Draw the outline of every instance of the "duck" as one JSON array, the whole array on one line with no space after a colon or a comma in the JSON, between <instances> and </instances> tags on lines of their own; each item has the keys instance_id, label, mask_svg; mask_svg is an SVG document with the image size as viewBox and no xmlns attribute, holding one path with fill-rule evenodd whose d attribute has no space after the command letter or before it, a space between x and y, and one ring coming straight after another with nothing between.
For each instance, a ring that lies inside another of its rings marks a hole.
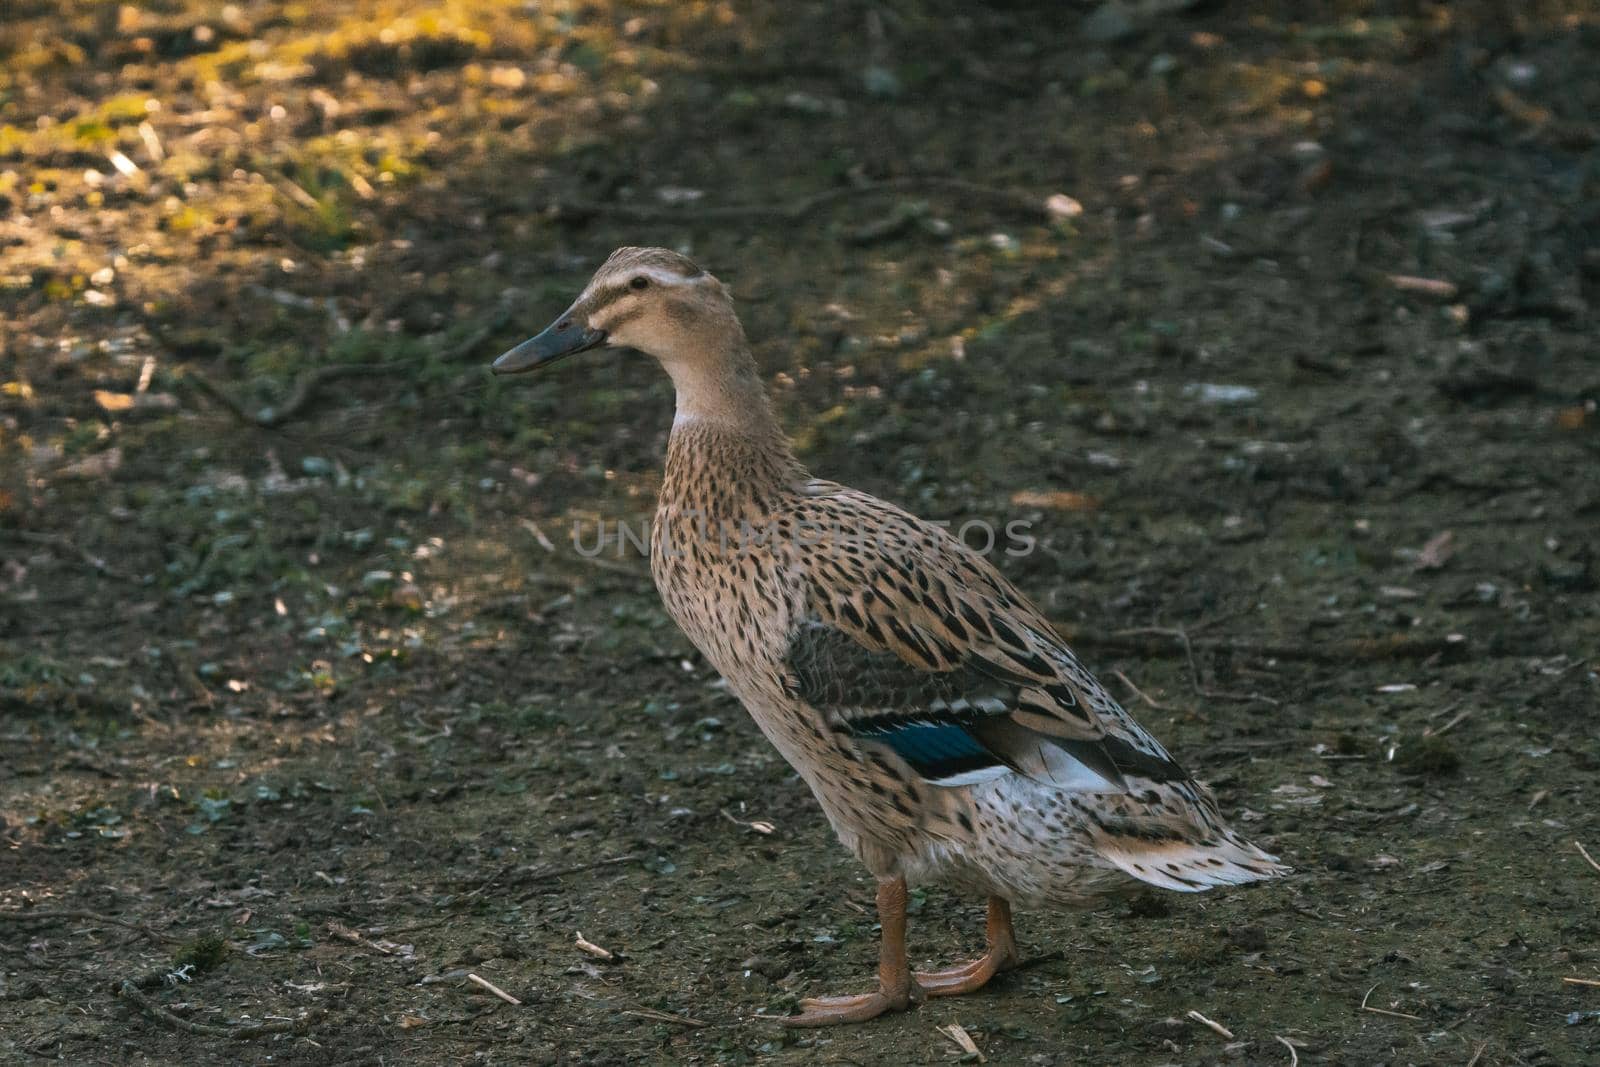
<instances>
[{"instance_id":1,"label":"duck","mask_svg":"<svg viewBox=\"0 0 1600 1067\"><path fill-rule=\"evenodd\" d=\"M618 347L653 357L671 379L677 399L649 548L650 571L666 610L813 794L838 839L874 877L880 933L876 987L862 994L807 998L782 1022L799 1027L857 1023L937 997L972 993L1020 962L1012 907L1086 908L1144 885L1188 893L1281 877L1291 870L1229 827L1213 795L1111 696L1063 641L1037 607L974 547L890 502L809 473L779 423L727 286L684 255L664 248L623 247L610 254L576 298L548 327L492 362L498 376L543 370L586 351ZM910 969L906 941L908 890L929 883L987 899L986 952L969 962L930 972Z\"/></svg>"}]
</instances>

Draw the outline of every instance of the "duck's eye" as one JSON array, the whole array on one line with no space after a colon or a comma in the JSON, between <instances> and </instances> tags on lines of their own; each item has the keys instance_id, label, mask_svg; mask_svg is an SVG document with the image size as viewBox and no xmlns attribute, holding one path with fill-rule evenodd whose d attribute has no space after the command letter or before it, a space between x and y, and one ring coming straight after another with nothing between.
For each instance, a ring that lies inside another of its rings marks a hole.
<instances>
[{"instance_id":1,"label":"duck's eye","mask_svg":"<svg viewBox=\"0 0 1600 1067\"><path fill-rule=\"evenodd\" d=\"M631 288L635 290L644 290L649 286L650 282L648 278L644 276L635 276L629 283Z\"/></svg>"}]
</instances>

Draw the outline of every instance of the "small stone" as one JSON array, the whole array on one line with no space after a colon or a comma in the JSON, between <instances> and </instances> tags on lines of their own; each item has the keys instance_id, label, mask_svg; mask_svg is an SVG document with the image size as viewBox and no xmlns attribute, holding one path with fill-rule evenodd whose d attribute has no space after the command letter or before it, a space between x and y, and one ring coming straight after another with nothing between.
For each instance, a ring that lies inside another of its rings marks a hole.
<instances>
[{"instance_id":1,"label":"small stone","mask_svg":"<svg viewBox=\"0 0 1600 1067\"><path fill-rule=\"evenodd\" d=\"M1503 67L1504 76L1507 82L1519 88L1527 88L1531 86L1538 80L1539 72L1538 67L1525 61L1512 60L1505 63Z\"/></svg>"},{"instance_id":2,"label":"small stone","mask_svg":"<svg viewBox=\"0 0 1600 1067\"><path fill-rule=\"evenodd\" d=\"M1047 213L1052 221L1065 221L1081 217L1084 213L1083 205L1076 199L1067 195L1058 193L1050 196L1046 201L1045 205Z\"/></svg>"},{"instance_id":3,"label":"small stone","mask_svg":"<svg viewBox=\"0 0 1600 1067\"><path fill-rule=\"evenodd\" d=\"M783 98L782 105L784 110L798 114L819 117L841 117L847 112L843 101L836 99L825 99L809 93L795 91L789 93Z\"/></svg>"},{"instance_id":4,"label":"small stone","mask_svg":"<svg viewBox=\"0 0 1600 1067\"><path fill-rule=\"evenodd\" d=\"M1225 406L1249 403L1258 399L1259 391L1252 387L1243 385L1212 383L1191 383L1183 388L1184 395L1196 398L1203 403Z\"/></svg>"},{"instance_id":5,"label":"small stone","mask_svg":"<svg viewBox=\"0 0 1600 1067\"><path fill-rule=\"evenodd\" d=\"M668 185L660 187L656 191L657 199L666 204L675 205L693 203L703 198L705 191L695 188Z\"/></svg>"},{"instance_id":6,"label":"small stone","mask_svg":"<svg viewBox=\"0 0 1600 1067\"><path fill-rule=\"evenodd\" d=\"M1596 576L1593 572L1587 559L1578 560L1561 560L1541 563L1539 567L1541 577L1546 584L1554 588L1575 592L1585 592L1595 590L1597 583Z\"/></svg>"},{"instance_id":7,"label":"small stone","mask_svg":"<svg viewBox=\"0 0 1600 1067\"><path fill-rule=\"evenodd\" d=\"M1231 927L1227 930L1227 938L1230 944L1241 951L1250 952L1258 952L1267 948L1268 942L1266 934L1262 927L1254 925Z\"/></svg>"},{"instance_id":8,"label":"small stone","mask_svg":"<svg viewBox=\"0 0 1600 1067\"><path fill-rule=\"evenodd\" d=\"M1126 5L1115 0L1110 0L1098 8L1083 21L1083 33L1088 40L1098 43L1112 43L1133 36L1137 30L1132 14Z\"/></svg>"},{"instance_id":9,"label":"small stone","mask_svg":"<svg viewBox=\"0 0 1600 1067\"><path fill-rule=\"evenodd\" d=\"M789 971L787 965L771 957L762 955L755 955L745 960L740 966L741 971L758 974L768 979L775 980L784 976Z\"/></svg>"},{"instance_id":10,"label":"small stone","mask_svg":"<svg viewBox=\"0 0 1600 1067\"><path fill-rule=\"evenodd\" d=\"M501 954L499 947L488 943L471 946L464 952L462 958L463 962L470 964L476 964L499 958Z\"/></svg>"},{"instance_id":11,"label":"small stone","mask_svg":"<svg viewBox=\"0 0 1600 1067\"><path fill-rule=\"evenodd\" d=\"M395 606L413 612L423 611L424 599L421 589L413 583L405 582L396 586L390 596L390 602Z\"/></svg>"},{"instance_id":12,"label":"small stone","mask_svg":"<svg viewBox=\"0 0 1600 1067\"><path fill-rule=\"evenodd\" d=\"M863 73L863 86L868 96L880 99L890 99L900 96L902 92L902 86L898 77L890 69L877 65L867 66Z\"/></svg>"}]
</instances>

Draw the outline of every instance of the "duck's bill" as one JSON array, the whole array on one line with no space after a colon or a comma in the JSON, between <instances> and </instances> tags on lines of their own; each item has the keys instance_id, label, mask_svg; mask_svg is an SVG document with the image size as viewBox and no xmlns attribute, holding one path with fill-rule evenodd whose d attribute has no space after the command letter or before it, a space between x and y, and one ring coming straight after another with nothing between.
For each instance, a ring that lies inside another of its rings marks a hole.
<instances>
[{"instance_id":1,"label":"duck's bill","mask_svg":"<svg viewBox=\"0 0 1600 1067\"><path fill-rule=\"evenodd\" d=\"M535 370L575 354L598 347L606 342L607 336L604 331L586 328L576 321L564 319L553 324L537 335L503 354L493 362L491 369L497 375L515 374Z\"/></svg>"}]
</instances>

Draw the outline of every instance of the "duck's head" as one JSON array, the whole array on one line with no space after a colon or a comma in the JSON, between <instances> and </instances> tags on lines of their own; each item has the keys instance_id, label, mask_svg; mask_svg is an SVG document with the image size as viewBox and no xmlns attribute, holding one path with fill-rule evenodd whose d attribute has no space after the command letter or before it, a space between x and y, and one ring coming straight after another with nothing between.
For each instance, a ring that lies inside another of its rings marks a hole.
<instances>
[{"instance_id":1,"label":"duck's head","mask_svg":"<svg viewBox=\"0 0 1600 1067\"><path fill-rule=\"evenodd\" d=\"M532 371L579 352L602 347L628 347L652 356L664 364L676 379L693 364L712 358L732 344L742 345L743 338L727 291L723 284L683 255L666 249L625 247L615 251L599 269L572 305L542 332L500 356L491 366L496 375Z\"/></svg>"}]
</instances>

